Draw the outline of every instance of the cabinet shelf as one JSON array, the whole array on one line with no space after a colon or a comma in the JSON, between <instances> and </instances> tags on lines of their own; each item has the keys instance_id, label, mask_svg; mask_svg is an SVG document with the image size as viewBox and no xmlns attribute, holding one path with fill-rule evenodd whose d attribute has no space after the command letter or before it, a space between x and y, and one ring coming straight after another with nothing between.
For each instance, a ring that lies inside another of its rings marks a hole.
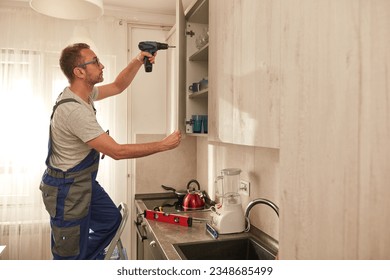
<instances>
[{"instance_id":1,"label":"cabinet shelf","mask_svg":"<svg viewBox=\"0 0 390 280\"><path fill-rule=\"evenodd\" d=\"M206 133L187 133L187 135L191 136L202 137L206 137L209 135Z\"/></svg>"},{"instance_id":2,"label":"cabinet shelf","mask_svg":"<svg viewBox=\"0 0 390 280\"><path fill-rule=\"evenodd\" d=\"M208 53L209 43L208 43L196 52L192 54L189 58L189 61L207 61L208 59Z\"/></svg>"},{"instance_id":3,"label":"cabinet shelf","mask_svg":"<svg viewBox=\"0 0 390 280\"><path fill-rule=\"evenodd\" d=\"M198 49L197 47L202 37L206 38L208 30L208 16L209 0L193 0L193 4L189 9L184 18L180 18L177 23L181 31L178 32L180 38L176 41L182 42L183 49L183 54L180 61L183 65L178 72L179 75L184 74L186 78L182 79L185 85L180 85L180 91L179 98L184 99L185 105L184 112L185 120L190 120L193 115L208 115L208 89L203 89L205 85L202 79L207 79L208 75L209 41L201 41L202 47ZM196 136L207 137L205 133L192 133L193 127L187 121L182 124L184 124L186 133ZM203 84L202 90L195 92L189 91L190 85L198 82Z\"/></svg>"},{"instance_id":4,"label":"cabinet shelf","mask_svg":"<svg viewBox=\"0 0 390 280\"><path fill-rule=\"evenodd\" d=\"M202 0L204 1L199 1L192 6L186 15L187 21L196 22L194 23L208 24L208 20L209 20L208 16L209 6L209 2L206 0Z\"/></svg>"},{"instance_id":5,"label":"cabinet shelf","mask_svg":"<svg viewBox=\"0 0 390 280\"><path fill-rule=\"evenodd\" d=\"M192 93L192 91L189 95L189 98L191 98L206 97L208 96L208 87L207 89L201 90L202 91Z\"/></svg>"}]
</instances>

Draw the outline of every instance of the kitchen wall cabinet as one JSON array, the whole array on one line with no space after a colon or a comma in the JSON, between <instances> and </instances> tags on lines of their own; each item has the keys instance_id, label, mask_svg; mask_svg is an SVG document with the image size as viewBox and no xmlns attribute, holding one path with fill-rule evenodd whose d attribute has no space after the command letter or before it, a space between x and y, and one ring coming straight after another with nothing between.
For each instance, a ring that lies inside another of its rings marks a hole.
<instances>
[{"instance_id":1,"label":"kitchen wall cabinet","mask_svg":"<svg viewBox=\"0 0 390 280\"><path fill-rule=\"evenodd\" d=\"M192 129L191 120L193 115L208 115L208 89L204 88L199 91L193 93L188 89L192 83L199 82L203 79L208 79L208 53L209 49L208 38L208 15L209 0L201 0L194 2L185 12L181 0L176 0L176 23L171 32L173 34L168 39L175 42L176 48L174 58L171 63L169 71L172 75L171 83L173 86L168 89L168 108L172 113L170 119L168 117L169 127L176 127L185 132L196 136L205 134L192 133Z\"/></svg>"},{"instance_id":2,"label":"kitchen wall cabinet","mask_svg":"<svg viewBox=\"0 0 390 280\"><path fill-rule=\"evenodd\" d=\"M194 3L185 14L185 32L179 35L185 35L186 55L186 90L182 93L186 98L186 133L192 133L193 124L191 126L192 115L208 115L208 88L199 88L197 92L192 92L189 88L193 83L197 83L204 79L208 79L208 59L209 45L208 40L209 4L209 0L200 0Z\"/></svg>"},{"instance_id":3,"label":"kitchen wall cabinet","mask_svg":"<svg viewBox=\"0 0 390 280\"><path fill-rule=\"evenodd\" d=\"M275 148L279 148L280 86L281 79L280 70L280 0L245 1L225 0L212 0L210 4L210 36L209 75L210 81L209 110L209 123L210 130L209 139L228 143Z\"/></svg>"},{"instance_id":4,"label":"kitchen wall cabinet","mask_svg":"<svg viewBox=\"0 0 390 280\"><path fill-rule=\"evenodd\" d=\"M390 180L390 144L389 90L390 76L388 71L390 42L390 1L361 1L349 0L327 1L300 0L296 1L282 1L282 36L283 86L280 157L280 192L281 196L280 235L280 258L288 259L390 259L390 221L389 214Z\"/></svg>"}]
</instances>

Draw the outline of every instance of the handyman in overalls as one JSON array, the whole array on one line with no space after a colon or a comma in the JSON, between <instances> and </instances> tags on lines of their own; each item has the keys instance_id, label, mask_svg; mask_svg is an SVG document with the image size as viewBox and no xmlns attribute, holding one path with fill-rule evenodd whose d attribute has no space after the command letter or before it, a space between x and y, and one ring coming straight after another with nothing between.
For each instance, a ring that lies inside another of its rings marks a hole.
<instances>
[{"instance_id":1,"label":"handyman in overalls","mask_svg":"<svg viewBox=\"0 0 390 280\"><path fill-rule=\"evenodd\" d=\"M61 52L60 65L70 85L66 87L58 99L52 113L51 118L48 155L46 161L47 168L43 176L40 186L45 206L50 215L52 232L51 237L53 259L103 259L105 249L113 238L121 221L121 216L117 207L96 180L99 162L99 152L114 159L125 159L141 157L175 148L180 144L181 134L177 131L158 142L139 144L118 144L103 130L96 120L94 102L120 93L128 87L143 63L144 55L154 64L155 57L146 52L142 52L128 64L126 68L122 70L113 83L96 87L94 85L103 81L103 65L87 44L79 43L67 47Z\"/></svg>"}]
</instances>

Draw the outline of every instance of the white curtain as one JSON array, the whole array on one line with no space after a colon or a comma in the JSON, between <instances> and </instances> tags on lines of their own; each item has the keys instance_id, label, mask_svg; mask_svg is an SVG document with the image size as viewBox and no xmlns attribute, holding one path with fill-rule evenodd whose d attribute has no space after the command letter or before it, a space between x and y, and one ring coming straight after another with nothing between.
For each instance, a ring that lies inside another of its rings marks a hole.
<instances>
[{"instance_id":1,"label":"white curtain","mask_svg":"<svg viewBox=\"0 0 390 280\"><path fill-rule=\"evenodd\" d=\"M92 21L71 21L55 19L41 15L28 8L20 7L0 7L0 128L1 132L0 149L0 245L7 246L0 259L51 259L49 217L43 206L39 189L40 178L45 168L45 160L47 153L49 118L55 99L67 84L66 80L59 67L58 62L60 51L76 36L85 38L86 42L91 44L105 67L104 74L105 82L111 82L127 62L127 54L126 25L113 18L107 17ZM110 134L117 140L125 142L127 137L126 110L126 94L117 98L96 103L98 119L104 129L110 129ZM126 182L126 162L118 163L109 158L102 161L98 179L116 202L120 201L124 186L121 182ZM125 177L118 179L118 173Z\"/></svg>"}]
</instances>

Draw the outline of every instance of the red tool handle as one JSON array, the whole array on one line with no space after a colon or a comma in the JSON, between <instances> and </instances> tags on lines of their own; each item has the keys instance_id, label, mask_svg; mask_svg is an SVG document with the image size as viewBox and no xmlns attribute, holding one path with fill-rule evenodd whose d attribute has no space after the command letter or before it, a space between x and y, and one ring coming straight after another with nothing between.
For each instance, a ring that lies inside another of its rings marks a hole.
<instances>
[{"instance_id":1,"label":"red tool handle","mask_svg":"<svg viewBox=\"0 0 390 280\"><path fill-rule=\"evenodd\" d=\"M145 210L144 213L145 218L152 220L174 224L177 224L183 226L191 227L192 225L192 218L187 216L173 214L169 214L164 212L148 210Z\"/></svg>"}]
</instances>

